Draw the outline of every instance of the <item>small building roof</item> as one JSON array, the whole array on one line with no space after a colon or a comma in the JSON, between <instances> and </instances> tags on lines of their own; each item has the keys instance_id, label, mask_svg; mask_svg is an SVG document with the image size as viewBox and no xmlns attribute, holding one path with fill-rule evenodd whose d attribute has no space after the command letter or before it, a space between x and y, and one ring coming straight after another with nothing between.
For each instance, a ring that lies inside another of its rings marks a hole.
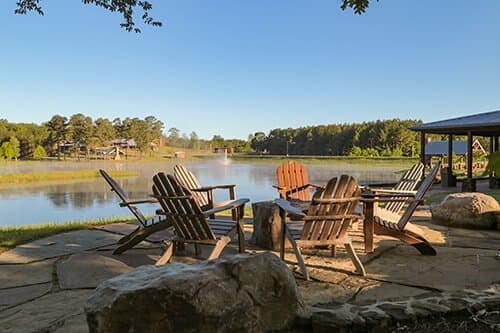
<instances>
[{"instance_id":1,"label":"small building roof","mask_svg":"<svg viewBox=\"0 0 500 333\"><path fill-rule=\"evenodd\" d=\"M472 135L487 136L496 136L500 135L500 110L467 116L421 124L410 127L410 129L427 133L444 134L465 135L470 131Z\"/></svg>"}]
</instances>

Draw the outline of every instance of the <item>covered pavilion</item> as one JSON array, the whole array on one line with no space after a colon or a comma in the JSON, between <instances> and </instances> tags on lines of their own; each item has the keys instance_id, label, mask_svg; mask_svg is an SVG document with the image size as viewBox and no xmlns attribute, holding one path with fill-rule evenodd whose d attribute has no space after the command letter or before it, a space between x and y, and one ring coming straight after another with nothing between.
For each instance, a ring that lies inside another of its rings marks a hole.
<instances>
[{"instance_id":1,"label":"covered pavilion","mask_svg":"<svg viewBox=\"0 0 500 333\"><path fill-rule=\"evenodd\" d=\"M474 136L489 137L490 141L489 151L492 153L499 150L500 122L500 110L488 112L449 119L412 126L410 129L421 132L421 161L425 164L425 156L426 134L439 134L448 136L448 160L452 161L453 145L453 136L462 135L467 136L467 179L462 183L462 191L475 191L475 180L472 176L473 158L472 152L473 148ZM452 167L452 163L448 163L448 167L444 173L442 179L443 183L455 187ZM498 187L498 179L494 182L490 182L490 184L496 183ZM494 175L489 175L493 179Z\"/></svg>"}]
</instances>

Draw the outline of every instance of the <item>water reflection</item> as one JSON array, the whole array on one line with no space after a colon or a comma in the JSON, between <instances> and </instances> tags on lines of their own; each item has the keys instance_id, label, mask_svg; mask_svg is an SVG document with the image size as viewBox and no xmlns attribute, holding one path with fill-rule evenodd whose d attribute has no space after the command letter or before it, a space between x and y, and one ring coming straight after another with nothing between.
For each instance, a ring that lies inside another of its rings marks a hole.
<instances>
[{"instance_id":1,"label":"water reflection","mask_svg":"<svg viewBox=\"0 0 500 333\"><path fill-rule=\"evenodd\" d=\"M5 213L0 221L1 226L90 219L114 216L125 216L130 214L127 210L118 206L119 200L102 178L98 178L86 181L71 181L58 183L0 187L0 210ZM239 163L235 161L225 165L219 160L204 162L185 162L184 164L196 174L202 185L227 184L237 184L236 192L237 196L250 198L252 202L276 198L276 191L272 186L276 180L275 170L279 162L263 163ZM137 172L139 176L116 180L131 198L146 198L151 192L152 176L160 170L171 174L175 161L140 163L101 162L80 162L19 164L11 163L0 166L0 173L55 170L82 169L132 170ZM365 166L344 164L307 165L311 182L319 184L325 183L332 177L345 173L358 177L359 183L395 181L398 177L394 172L399 169L395 167ZM221 190L215 193L216 200L225 200L228 192ZM156 205L144 205L142 210L147 213L154 213Z\"/></svg>"}]
</instances>

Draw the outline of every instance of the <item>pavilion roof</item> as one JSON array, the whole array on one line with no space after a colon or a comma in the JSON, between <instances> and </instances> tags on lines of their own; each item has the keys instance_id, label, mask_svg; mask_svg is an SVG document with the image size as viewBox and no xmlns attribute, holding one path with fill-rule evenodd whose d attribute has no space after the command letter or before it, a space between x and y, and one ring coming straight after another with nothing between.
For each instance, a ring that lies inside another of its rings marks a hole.
<instances>
[{"instance_id":1,"label":"pavilion roof","mask_svg":"<svg viewBox=\"0 0 500 333\"><path fill-rule=\"evenodd\" d=\"M470 131L472 135L489 136L500 135L500 110L495 111L454 118L422 124L409 127L413 130L427 133L444 134L465 135Z\"/></svg>"}]
</instances>

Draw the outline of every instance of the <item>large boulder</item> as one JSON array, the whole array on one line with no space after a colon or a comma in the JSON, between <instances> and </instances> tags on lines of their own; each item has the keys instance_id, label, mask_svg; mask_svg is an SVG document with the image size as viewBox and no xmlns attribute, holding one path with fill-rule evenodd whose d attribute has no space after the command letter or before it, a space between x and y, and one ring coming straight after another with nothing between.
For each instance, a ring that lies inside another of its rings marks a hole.
<instances>
[{"instance_id":1,"label":"large boulder","mask_svg":"<svg viewBox=\"0 0 500 333\"><path fill-rule=\"evenodd\" d=\"M433 221L437 223L449 226L456 227L487 229L494 229L499 227L500 217L500 206L496 199L483 193L473 192L467 192L463 193L455 193L447 195L440 204L434 204L430 207Z\"/></svg>"},{"instance_id":2,"label":"large boulder","mask_svg":"<svg viewBox=\"0 0 500 333\"><path fill-rule=\"evenodd\" d=\"M296 316L303 312L304 306L292 273L278 257L271 253L261 253L252 255L237 255L227 258L190 265L178 263L173 263L158 267L152 266L141 266L128 273L117 276L100 284L85 304L85 309L90 332L239 332L256 332L282 330L291 327Z\"/></svg>"}]
</instances>

